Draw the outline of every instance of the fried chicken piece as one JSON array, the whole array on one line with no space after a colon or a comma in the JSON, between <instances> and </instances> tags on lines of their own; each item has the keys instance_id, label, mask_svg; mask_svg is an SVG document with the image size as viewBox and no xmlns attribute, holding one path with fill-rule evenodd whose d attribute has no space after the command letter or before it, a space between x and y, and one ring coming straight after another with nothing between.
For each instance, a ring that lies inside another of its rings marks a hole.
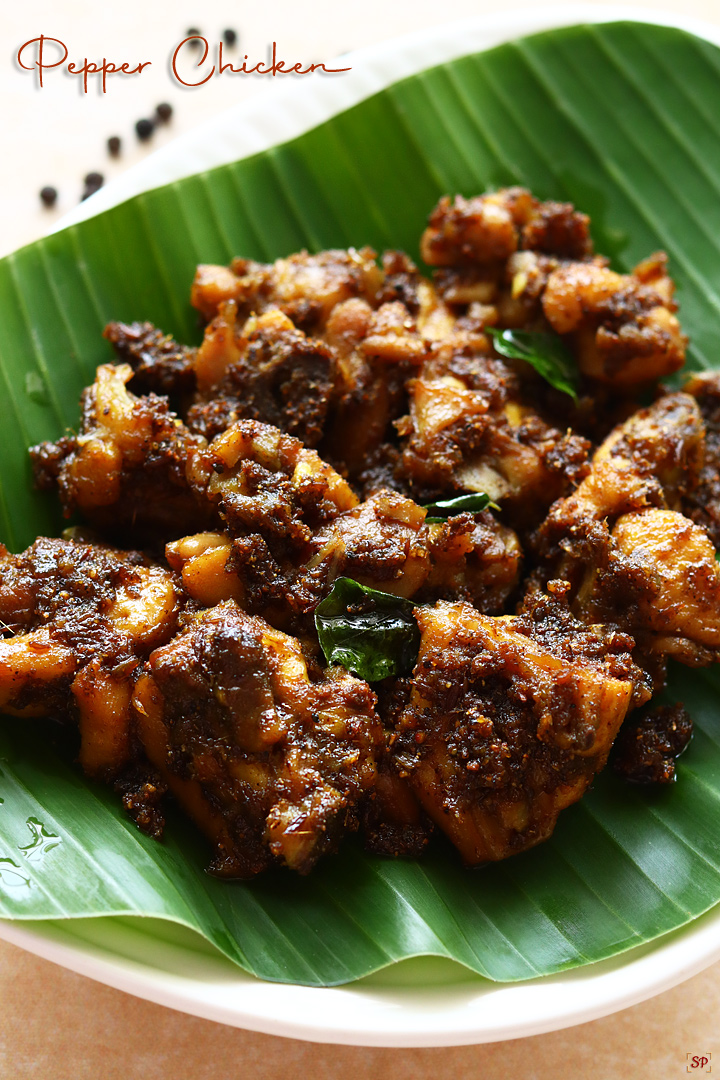
<instances>
[{"instance_id":1,"label":"fried chicken piece","mask_svg":"<svg viewBox=\"0 0 720 1080\"><path fill-rule=\"evenodd\" d=\"M579 799L604 763L628 709L649 699L648 679L631 660L632 640L612 626L586 626L573 618L560 598L536 597L520 616L496 618L480 614L469 605L443 602L416 612L422 635L409 704L402 715L391 751L397 767L430 817L459 850L467 866L502 859L537 844L551 835L560 811ZM558 596L562 597L563 583L554 583Z\"/></svg>"},{"instance_id":2,"label":"fried chicken piece","mask_svg":"<svg viewBox=\"0 0 720 1080\"><path fill-rule=\"evenodd\" d=\"M405 441L398 473L416 496L422 500L462 491L483 492L507 511L512 525L524 527L541 518L550 503L585 474L589 443L582 437L555 429L523 402L517 382L509 368L500 360L476 356L462 365L455 360L446 374L430 363L410 385L410 414L398 423L398 430Z\"/></svg>"},{"instance_id":3,"label":"fried chicken piece","mask_svg":"<svg viewBox=\"0 0 720 1080\"><path fill-rule=\"evenodd\" d=\"M425 524L430 568L430 573L415 599L428 602L440 599L465 600L485 614L499 614L505 609L508 599L518 585L522 560L522 550L516 533L495 518L489 510L474 514L464 513L453 516L441 524Z\"/></svg>"},{"instance_id":4,"label":"fried chicken piece","mask_svg":"<svg viewBox=\"0 0 720 1080\"><path fill-rule=\"evenodd\" d=\"M188 463L205 444L205 440L191 433L169 409L166 400L155 396L136 397L125 388L133 373L129 365L103 365L98 368L95 382L82 393L83 417L80 435L63 437L56 443L42 443L30 449L37 485L45 491L57 487L66 517L77 511L104 535L141 544L149 544L201 528L209 522L208 508L196 499L185 480Z\"/></svg>"},{"instance_id":5,"label":"fried chicken piece","mask_svg":"<svg viewBox=\"0 0 720 1080\"><path fill-rule=\"evenodd\" d=\"M220 515L231 542L231 552L220 535L187 538L165 550L171 565L182 572L187 589L205 604L211 598L234 598L245 608L284 628L314 609L321 595L312 574L299 573L315 552L314 536L323 526L359 502L346 481L313 450L306 449L298 440L270 426L251 420L240 420L196 456L187 475L195 493Z\"/></svg>"},{"instance_id":6,"label":"fried chicken piece","mask_svg":"<svg viewBox=\"0 0 720 1080\"><path fill-rule=\"evenodd\" d=\"M186 537L166 547L166 558L179 573L190 596L205 605L233 598L245 608L284 628L311 614L337 577L346 575L372 587L406 597L432 595L468 596L491 611L499 608L517 583L521 554L516 535L489 515L458 515L445 524L425 524L426 510L398 492L384 490L360 504L345 481L313 451L274 428L251 421L239 421L194 459L191 479L196 491L214 505L227 526L227 533L205 533Z\"/></svg>"},{"instance_id":7,"label":"fried chicken piece","mask_svg":"<svg viewBox=\"0 0 720 1080\"><path fill-rule=\"evenodd\" d=\"M322 448L323 454L338 462L353 478L361 473L373 453L393 435L392 424L407 407L406 380L432 348L419 331L417 321L401 301L383 304L376 312L366 300L356 298L338 304L329 316L324 335L337 360L336 398Z\"/></svg>"},{"instance_id":8,"label":"fried chicken piece","mask_svg":"<svg viewBox=\"0 0 720 1080\"><path fill-rule=\"evenodd\" d=\"M523 188L509 188L469 199L444 197L432 213L421 244L424 261L440 269L435 278L441 297L451 305L481 304L485 309L485 324L539 331L550 329L565 338L585 378L621 391L632 391L682 367L687 343L675 314L674 285L667 272L667 258L661 251L640 262L629 275L610 271L606 257L593 255L588 218L568 204L540 202Z\"/></svg>"},{"instance_id":9,"label":"fried chicken piece","mask_svg":"<svg viewBox=\"0 0 720 1080\"><path fill-rule=\"evenodd\" d=\"M195 365L197 349L179 344L173 338L148 322L127 324L120 322L109 322L102 334L112 344L120 363L129 364L133 371L131 388L134 393L145 394L153 393L168 397L177 407L191 395L196 386Z\"/></svg>"},{"instance_id":10,"label":"fried chicken piece","mask_svg":"<svg viewBox=\"0 0 720 1080\"><path fill-rule=\"evenodd\" d=\"M12 555L0 546L0 624L10 636L0 641L0 708L15 716L56 716L78 724L80 733L80 763L87 774L107 778L119 775L132 758L130 700L141 660L176 631L180 600L171 575L136 552L124 552L93 544L40 538L21 555Z\"/></svg>"},{"instance_id":11,"label":"fried chicken piece","mask_svg":"<svg viewBox=\"0 0 720 1080\"><path fill-rule=\"evenodd\" d=\"M413 597L427 580L430 570L430 556L423 528L426 511L411 500L395 492L383 491L337 517L319 530L313 538L314 552L307 569L314 571L321 580L331 582L337 577L348 576L361 583L403 597Z\"/></svg>"},{"instance_id":12,"label":"fried chicken piece","mask_svg":"<svg viewBox=\"0 0 720 1080\"><path fill-rule=\"evenodd\" d=\"M359 297L373 302L382 285L383 275L375 260L375 251L366 247L361 249L329 250L314 254L303 252L276 261L272 264L263 264L246 259L234 259L229 268L210 265L199 265L191 291L191 303L209 321L217 316L221 303L234 300L242 317L278 308L288 316L296 326L309 333L322 328L335 305L350 298Z\"/></svg>"},{"instance_id":13,"label":"fried chicken piece","mask_svg":"<svg viewBox=\"0 0 720 1080\"><path fill-rule=\"evenodd\" d=\"M519 249L534 250L573 259L580 259L592 253L592 243L589 233L589 218L568 204L553 202L542 203L521 187L513 187L467 199L457 195L454 200L444 195L432 213L421 241L421 254L428 265L440 267L471 263L489 267L503 263Z\"/></svg>"},{"instance_id":14,"label":"fried chicken piece","mask_svg":"<svg viewBox=\"0 0 720 1080\"><path fill-rule=\"evenodd\" d=\"M273 534L290 546L302 549L311 539L313 532L340 513L357 505L358 501L347 482L313 450L305 448L299 440L269 425L252 420L239 420L194 457L188 475L194 490L218 508L232 535L261 529Z\"/></svg>"},{"instance_id":15,"label":"fried chicken piece","mask_svg":"<svg viewBox=\"0 0 720 1080\"><path fill-rule=\"evenodd\" d=\"M705 427L705 452L696 487L683 493L683 512L695 522L705 528L716 548L720 548L720 374L713 372L692 374L684 388L685 392L692 395L697 400Z\"/></svg>"},{"instance_id":16,"label":"fried chicken piece","mask_svg":"<svg viewBox=\"0 0 720 1080\"><path fill-rule=\"evenodd\" d=\"M657 253L641 263L628 275L618 274L604 266L591 263L563 265L550 274L542 296L543 312L553 330L567 339L583 374L590 379L624 390L633 389L673 373L684 365L687 340L674 313L678 309L672 298L675 286L667 273L667 256Z\"/></svg>"},{"instance_id":17,"label":"fried chicken piece","mask_svg":"<svg viewBox=\"0 0 720 1080\"><path fill-rule=\"evenodd\" d=\"M442 524L424 524L426 511L407 498L391 491L382 491L354 508L343 512L313 534L305 547L296 547L295 563L288 549L283 553L267 531L235 540L225 533L202 533L169 543L165 551L169 564L180 573L186 593L205 607L229 598L281 625L288 625L287 616L310 615L337 577L347 576L376 589L419 600L435 599L439 595L470 600L483 611L500 612L509 595L517 586L522 553L515 533L496 521L490 513L458 515Z\"/></svg>"},{"instance_id":18,"label":"fried chicken piece","mask_svg":"<svg viewBox=\"0 0 720 1080\"><path fill-rule=\"evenodd\" d=\"M210 440L240 418L257 419L281 428L310 446L315 446L322 437L330 403L335 392L336 362L332 351L320 340L307 338L280 310L271 310L238 325L236 303L232 301L220 305L219 313L208 326L195 360L197 395L187 414L187 425Z\"/></svg>"},{"instance_id":19,"label":"fried chicken piece","mask_svg":"<svg viewBox=\"0 0 720 1080\"><path fill-rule=\"evenodd\" d=\"M376 780L376 756L382 748L382 730L375 711L376 698L367 685L338 668L310 677L299 643L228 602L201 614L182 634L150 655L149 671L139 679L134 699L140 737L147 755L187 813L207 835L216 849L211 871L223 877L249 878L273 863L280 863L306 874L323 854L335 850L345 831L357 827L359 801Z\"/></svg>"},{"instance_id":20,"label":"fried chicken piece","mask_svg":"<svg viewBox=\"0 0 720 1080\"><path fill-rule=\"evenodd\" d=\"M518 581L521 557L520 545L514 532L501 524L489 513L456 515L444 523L425 524L426 510L404 496L392 491L381 491L321 529L314 538L316 551L307 568L316 573L323 567L327 583L340 576L349 576L362 584L423 602L440 594L448 598L468 598L483 611L499 611Z\"/></svg>"},{"instance_id":21,"label":"fried chicken piece","mask_svg":"<svg viewBox=\"0 0 720 1080\"><path fill-rule=\"evenodd\" d=\"M423 257L428 264L437 267L435 281L442 300L454 307L470 305L486 325L540 330L547 329L540 301L550 273L569 260L585 262L592 259L592 243L589 233L589 219L569 204L539 201L523 188L510 188L468 199L444 197L432 213L421 243Z\"/></svg>"},{"instance_id":22,"label":"fried chicken piece","mask_svg":"<svg viewBox=\"0 0 720 1080\"><path fill-rule=\"evenodd\" d=\"M665 395L650 408L639 411L612 433L595 454L591 473L571 496L555 504L539 532L548 574L565 578L573 584L573 612L586 621L615 621L635 637L641 653L661 657L672 655L687 664L703 664L720 657L720 570L713 546L705 530L674 509L696 484L703 460L704 429L696 401L685 393Z\"/></svg>"},{"instance_id":23,"label":"fried chicken piece","mask_svg":"<svg viewBox=\"0 0 720 1080\"><path fill-rule=\"evenodd\" d=\"M611 760L614 770L625 779L638 784L667 784L676 780L676 760L688 746L693 733L693 721L682 705L678 703L673 706L665 706L643 711L624 724L614 746Z\"/></svg>"},{"instance_id":24,"label":"fried chicken piece","mask_svg":"<svg viewBox=\"0 0 720 1080\"><path fill-rule=\"evenodd\" d=\"M384 728L385 748L378 758L376 782L362 806L361 829L365 848L376 854L393 857L417 858L422 855L434 831L434 825L421 806L407 780L399 775L392 756L392 746L395 739L394 729L409 702L412 686L412 679L391 677L384 680L375 687L378 697L378 712Z\"/></svg>"}]
</instances>

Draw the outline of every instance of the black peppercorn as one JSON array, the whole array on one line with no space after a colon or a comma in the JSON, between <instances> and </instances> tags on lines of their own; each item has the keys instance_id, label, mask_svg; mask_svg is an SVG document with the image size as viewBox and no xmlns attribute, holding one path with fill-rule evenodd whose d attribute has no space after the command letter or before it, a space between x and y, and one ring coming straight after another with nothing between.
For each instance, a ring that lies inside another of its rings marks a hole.
<instances>
[{"instance_id":1,"label":"black peppercorn","mask_svg":"<svg viewBox=\"0 0 720 1080\"><path fill-rule=\"evenodd\" d=\"M167 123L172 116L173 111L172 107L169 103L163 102L156 107L156 116L158 120L163 123Z\"/></svg>"},{"instance_id":2,"label":"black peppercorn","mask_svg":"<svg viewBox=\"0 0 720 1080\"><path fill-rule=\"evenodd\" d=\"M200 34L200 30L196 28L189 28L186 33L186 37L194 39L189 42L190 48L200 48L202 44L199 38Z\"/></svg>"},{"instance_id":3,"label":"black peppercorn","mask_svg":"<svg viewBox=\"0 0 720 1080\"><path fill-rule=\"evenodd\" d=\"M107 139L107 145L108 153L113 157L119 156L121 148L121 139L117 136L113 136Z\"/></svg>"},{"instance_id":4,"label":"black peppercorn","mask_svg":"<svg viewBox=\"0 0 720 1080\"><path fill-rule=\"evenodd\" d=\"M103 186L104 182L104 176L98 172L90 172L85 176L84 183L87 188L92 188L96 190Z\"/></svg>"},{"instance_id":5,"label":"black peppercorn","mask_svg":"<svg viewBox=\"0 0 720 1080\"><path fill-rule=\"evenodd\" d=\"M49 208L54 206L56 202L58 194L57 189L52 186L44 186L40 192L40 199L45 206Z\"/></svg>"},{"instance_id":6,"label":"black peppercorn","mask_svg":"<svg viewBox=\"0 0 720 1080\"><path fill-rule=\"evenodd\" d=\"M146 141L152 136L155 126L152 120L145 118L141 118L136 122L135 127L137 137L142 141Z\"/></svg>"},{"instance_id":7,"label":"black peppercorn","mask_svg":"<svg viewBox=\"0 0 720 1080\"><path fill-rule=\"evenodd\" d=\"M233 47L237 41L237 33L233 28L228 28L224 30L222 34L224 43L229 47Z\"/></svg>"}]
</instances>

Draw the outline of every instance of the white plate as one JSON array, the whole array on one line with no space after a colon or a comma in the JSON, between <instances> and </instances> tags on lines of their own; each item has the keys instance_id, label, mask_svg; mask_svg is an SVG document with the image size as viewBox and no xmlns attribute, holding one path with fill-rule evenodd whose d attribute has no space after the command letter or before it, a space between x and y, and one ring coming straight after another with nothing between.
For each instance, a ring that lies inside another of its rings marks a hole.
<instances>
[{"instance_id":1,"label":"white plate","mask_svg":"<svg viewBox=\"0 0 720 1080\"><path fill-rule=\"evenodd\" d=\"M268 1033L319 1041L380 1046L438 1046L485 1042L536 1034L594 1019L641 1001L684 980L720 958L720 906L680 930L613 959L564 974L516 984L494 984L468 972L459 965L432 959L408 961L347 987L323 989L265 983L244 974L194 933L167 923L138 919L91 919L25 924L0 921L0 937L65 967L141 997L217 1021ZM563 25L628 19L680 27L720 45L720 30L710 25L632 8L571 6L553 9L527 10L451 24L350 54L342 65L353 67L348 75L286 81L181 138L115 180L61 221L59 227L82 220L145 190L254 153L298 135L393 82L438 63L481 50L525 34Z\"/></svg>"}]
</instances>

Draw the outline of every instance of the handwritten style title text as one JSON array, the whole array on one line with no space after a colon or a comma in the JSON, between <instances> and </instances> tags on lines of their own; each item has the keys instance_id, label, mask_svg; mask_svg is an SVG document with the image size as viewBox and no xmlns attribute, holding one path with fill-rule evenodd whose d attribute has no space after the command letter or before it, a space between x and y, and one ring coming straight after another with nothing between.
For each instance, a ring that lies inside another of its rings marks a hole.
<instances>
[{"instance_id":1,"label":"handwritten style title text","mask_svg":"<svg viewBox=\"0 0 720 1080\"><path fill-rule=\"evenodd\" d=\"M228 74L241 75L304 75L320 72L332 74L350 71L350 67L332 68L320 62L305 64L298 61L290 63L278 57L276 41L271 43L267 62L250 63L247 54L237 65L223 59L223 42L218 42L211 57L211 48L207 39L199 34L187 37L177 45L171 55L170 68L173 78L185 87L198 87L207 83L211 78ZM69 49L63 41L57 38L41 35L25 42L18 50L16 59L19 66L27 71L37 70L40 88L44 87L44 74L54 68L82 78L84 92L88 93L89 77L99 75L102 92L107 93L107 77L117 75L139 75L153 63L149 60L134 62L129 61L115 62L104 57L96 62L85 57L82 61L68 61ZM190 43L197 40L202 44L203 52L198 60L191 62Z\"/></svg>"}]
</instances>

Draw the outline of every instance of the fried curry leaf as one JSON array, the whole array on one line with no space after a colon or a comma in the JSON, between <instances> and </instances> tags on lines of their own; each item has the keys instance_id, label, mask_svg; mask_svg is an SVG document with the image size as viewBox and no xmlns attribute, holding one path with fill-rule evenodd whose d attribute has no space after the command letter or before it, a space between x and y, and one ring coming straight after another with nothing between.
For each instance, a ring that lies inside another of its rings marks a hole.
<instances>
[{"instance_id":1,"label":"fried curry leaf","mask_svg":"<svg viewBox=\"0 0 720 1080\"><path fill-rule=\"evenodd\" d=\"M469 493L449 499L440 500L427 504L423 508L427 510L429 515L425 519L425 524L435 524L444 522L451 516L465 512L476 513L488 508L497 510L501 508L485 493Z\"/></svg>"},{"instance_id":2,"label":"fried curry leaf","mask_svg":"<svg viewBox=\"0 0 720 1080\"><path fill-rule=\"evenodd\" d=\"M531 332L508 329L486 328L486 332L491 334L496 351L507 358L523 360L528 363L547 381L556 389L569 395L577 400L576 383L577 379L576 368L572 357L559 336L551 333Z\"/></svg>"},{"instance_id":3,"label":"fried curry leaf","mask_svg":"<svg viewBox=\"0 0 720 1080\"><path fill-rule=\"evenodd\" d=\"M318 606L315 613L315 622L321 647L328 664L338 664L369 682L376 682L386 677L410 674L417 660L420 638L420 633L413 614L414 604L409 600L364 586L348 577L336 579L329 594Z\"/></svg>"}]
</instances>

